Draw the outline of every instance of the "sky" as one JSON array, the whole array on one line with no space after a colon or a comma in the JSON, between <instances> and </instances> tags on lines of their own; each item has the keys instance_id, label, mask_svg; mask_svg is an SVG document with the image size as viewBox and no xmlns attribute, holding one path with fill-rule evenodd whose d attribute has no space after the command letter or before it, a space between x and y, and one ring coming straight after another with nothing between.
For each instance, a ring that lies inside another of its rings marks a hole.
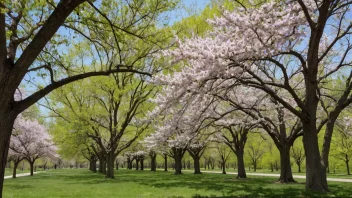
<instances>
[{"instance_id":1,"label":"sky","mask_svg":"<svg viewBox=\"0 0 352 198\"><path fill-rule=\"evenodd\" d=\"M180 0L180 3L177 9L173 11L169 12L168 12L161 17L167 18L167 25L171 25L193 14L199 13L209 4L210 4L211 0ZM26 85L26 90L27 94L30 94L36 91L37 91L37 87L35 86ZM36 76L35 74L31 74L31 77L35 79L34 81L41 84L46 84L41 78ZM46 108L40 107L41 112L45 114L49 111ZM60 29L65 32L68 31L64 28ZM22 84L26 84L25 80Z\"/></svg>"},{"instance_id":2,"label":"sky","mask_svg":"<svg viewBox=\"0 0 352 198\"><path fill-rule=\"evenodd\" d=\"M166 16L169 17L168 24L170 25L181 20L186 17L192 14L198 13L202 11L210 2L212 0L181 0L180 4L180 8L179 8L164 15L161 16L164 17Z\"/></svg>"}]
</instances>

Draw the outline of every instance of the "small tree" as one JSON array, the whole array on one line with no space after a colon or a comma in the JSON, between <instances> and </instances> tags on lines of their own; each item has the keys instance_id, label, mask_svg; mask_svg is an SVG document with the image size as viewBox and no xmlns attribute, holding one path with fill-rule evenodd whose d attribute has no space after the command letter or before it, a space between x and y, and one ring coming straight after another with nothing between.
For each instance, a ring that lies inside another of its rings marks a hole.
<instances>
[{"instance_id":1,"label":"small tree","mask_svg":"<svg viewBox=\"0 0 352 198\"><path fill-rule=\"evenodd\" d=\"M14 131L11 138L10 149L18 155L22 155L25 160L27 160L30 165L30 174L32 177L34 170L34 164L36 160L44 156L51 157L56 157L56 148L53 144L50 136L47 132L44 126L40 125L37 121L34 121L20 117L17 117L15 124Z\"/></svg>"}]
</instances>

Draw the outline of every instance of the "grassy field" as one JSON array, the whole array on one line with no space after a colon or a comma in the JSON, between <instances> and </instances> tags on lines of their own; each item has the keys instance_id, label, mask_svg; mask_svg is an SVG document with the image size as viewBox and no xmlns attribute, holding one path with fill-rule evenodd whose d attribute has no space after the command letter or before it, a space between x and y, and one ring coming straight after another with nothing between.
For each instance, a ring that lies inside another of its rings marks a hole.
<instances>
[{"instance_id":1,"label":"grassy field","mask_svg":"<svg viewBox=\"0 0 352 198\"><path fill-rule=\"evenodd\" d=\"M339 178L348 179L352 179L352 175L348 175L344 172L338 172L334 173L328 173L327 176L329 178ZM280 174L280 170L271 172L270 170L266 169L259 169L255 172L254 172L252 168L250 171L247 169L246 168L246 173L259 173L274 174ZM304 172L300 172L300 173L293 170L293 175L300 175L304 176L307 174ZM214 170L210 169L200 169L203 171L215 171L220 172L223 170L215 168ZM237 170L231 169L227 169L226 172L233 172L237 173Z\"/></svg>"},{"instance_id":2,"label":"grassy field","mask_svg":"<svg viewBox=\"0 0 352 198\"><path fill-rule=\"evenodd\" d=\"M97 197L101 198L110 197L121 197L125 198L134 197L194 197L202 198L209 197L320 197L324 196L331 197L347 197L352 195L351 183L342 183L330 182L329 185L332 192L327 194L318 194L306 191L302 180L295 184L282 184L276 183L274 178L268 177L251 177L248 179L235 179L234 175L208 174L195 175L188 172L182 175L173 175L172 172L164 172L160 171L154 172L148 171L122 170L116 171L116 179L105 179L103 175L82 169L65 169L61 170L53 170L41 172L34 176L5 180L4 193L4 198L23 197L72 197L76 198Z\"/></svg>"},{"instance_id":3,"label":"grassy field","mask_svg":"<svg viewBox=\"0 0 352 198\"><path fill-rule=\"evenodd\" d=\"M13 169L11 168L6 168L5 171L5 176L9 176L13 174ZM27 170L22 171L18 169L17 169L16 173L19 174L24 173L28 173L31 171Z\"/></svg>"}]
</instances>

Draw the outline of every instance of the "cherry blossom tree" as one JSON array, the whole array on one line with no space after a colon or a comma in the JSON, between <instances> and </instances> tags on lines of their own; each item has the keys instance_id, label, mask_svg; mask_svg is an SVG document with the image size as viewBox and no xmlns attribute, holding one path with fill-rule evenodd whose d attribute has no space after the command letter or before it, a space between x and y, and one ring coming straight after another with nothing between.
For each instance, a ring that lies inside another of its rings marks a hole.
<instances>
[{"instance_id":1,"label":"cherry blossom tree","mask_svg":"<svg viewBox=\"0 0 352 198\"><path fill-rule=\"evenodd\" d=\"M14 127L14 132L12 133L10 145L11 153L15 153L16 155L20 155L26 160L27 160L30 165L30 175L33 176L34 165L35 161L40 158L45 156L48 157L53 158L57 157L56 151L57 149L53 143L51 137L44 126L40 124L36 121L29 120L24 118L20 116L16 120Z\"/></svg>"},{"instance_id":2,"label":"cherry blossom tree","mask_svg":"<svg viewBox=\"0 0 352 198\"><path fill-rule=\"evenodd\" d=\"M24 156L16 152L12 152L14 151L11 149L9 151L8 157L10 162L11 161L12 161L14 165L13 169L13 173L12 178L16 178L16 174L17 168L19 164L24 158ZM13 143L12 143L14 147L18 147L21 145L16 145Z\"/></svg>"},{"instance_id":3,"label":"cherry blossom tree","mask_svg":"<svg viewBox=\"0 0 352 198\"><path fill-rule=\"evenodd\" d=\"M237 178L246 178L246 174L244 160L244 152L249 132L256 127L258 121L254 120L242 113L236 113L236 112L232 114L228 114L224 117L217 121L215 123L219 131L218 133L214 134L214 141L227 145L235 154L237 158L237 163L238 171ZM222 148L222 162L225 163L227 156L226 152ZM223 172L226 173L224 168Z\"/></svg>"},{"instance_id":4,"label":"cherry blossom tree","mask_svg":"<svg viewBox=\"0 0 352 198\"><path fill-rule=\"evenodd\" d=\"M322 191L328 191L326 176L326 170L330 148L332 132L337 118L344 108L352 102L351 92L352 88L352 72L350 72L351 61L349 57L352 48L350 41L352 26L349 21L351 1L308 1L297 0L293 1L273 1L262 3L257 6L249 7L240 6L232 11L223 11L222 16L209 21L213 28L206 37L195 37L182 41L178 40L178 48L167 51L163 54L174 56L174 61L185 64L180 71L171 74L161 75L156 81L163 82L170 80L169 84L180 89L173 94L177 96L188 91L199 92L201 86L212 86L213 83L205 83L214 79L234 79L234 83L239 83L265 92L284 108L299 119L302 125L304 147L306 156L306 187L313 190ZM339 74L345 82L341 88L332 95L328 91L327 82ZM320 154L317 133L325 123L327 124L322 151ZM325 110L326 118L318 119L318 107Z\"/></svg>"}]
</instances>

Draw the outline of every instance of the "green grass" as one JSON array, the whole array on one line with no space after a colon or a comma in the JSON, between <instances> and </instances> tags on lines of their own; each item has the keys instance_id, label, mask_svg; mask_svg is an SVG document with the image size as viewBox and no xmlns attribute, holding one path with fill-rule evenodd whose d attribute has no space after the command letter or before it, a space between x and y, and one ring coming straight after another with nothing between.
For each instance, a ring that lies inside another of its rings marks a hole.
<instances>
[{"instance_id":1,"label":"green grass","mask_svg":"<svg viewBox=\"0 0 352 198\"><path fill-rule=\"evenodd\" d=\"M13 174L13 169L11 168L6 168L5 171L5 176L9 176ZM24 173L28 173L31 171L27 170L22 171L18 169L17 169L16 173L19 174Z\"/></svg>"},{"instance_id":2,"label":"green grass","mask_svg":"<svg viewBox=\"0 0 352 198\"><path fill-rule=\"evenodd\" d=\"M103 175L82 169L65 169L63 170L52 170L39 173L31 177L24 177L5 180L4 193L4 198L21 197L72 197L77 198L96 197L100 198L111 197L121 197L125 198L142 197L195 197L199 198L212 197L320 197L324 196L331 197L347 197L352 195L351 183L345 183L329 182L331 193L326 194L314 193L305 190L305 187L301 180L295 184L280 184L275 182L275 178L269 177L251 177L248 179L235 179L235 175L209 174L194 175L188 172L182 175L173 175L172 171L168 172L159 171L155 172L148 171L122 170L116 171L116 179L105 179Z\"/></svg>"},{"instance_id":3,"label":"green grass","mask_svg":"<svg viewBox=\"0 0 352 198\"><path fill-rule=\"evenodd\" d=\"M328 173L327 176L329 178L339 178L348 179L352 179L352 175L347 175L347 173L343 172L337 172L335 173ZM258 173L273 174L280 174L280 170L276 171L275 169L272 173L269 169L258 169L256 170L258 171L254 172L252 168L250 171L247 169L246 168L246 173ZM299 173L294 170L293 171L293 175L300 175L305 176L306 174L304 171ZM207 169L205 170L203 167L202 171L215 171L219 172L223 170L216 168L214 170L210 169L211 170ZM237 169L235 170L232 168L228 169L226 169L226 172L237 172Z\"/></svg>"}]
</instances>

